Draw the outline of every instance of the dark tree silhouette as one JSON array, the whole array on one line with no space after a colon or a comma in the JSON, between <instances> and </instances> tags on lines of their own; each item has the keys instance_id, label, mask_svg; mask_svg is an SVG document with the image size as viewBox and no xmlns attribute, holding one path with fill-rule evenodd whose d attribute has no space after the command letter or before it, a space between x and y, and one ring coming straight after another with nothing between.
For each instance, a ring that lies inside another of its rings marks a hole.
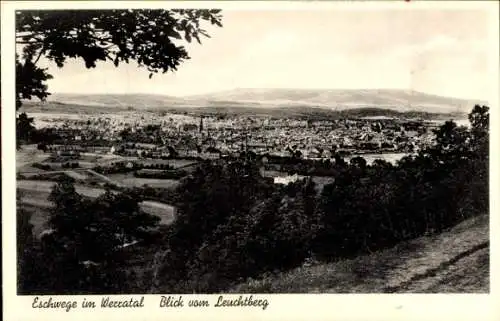
<instances>
[{"instance_id":1,"label":"dark tree silhouette","mask_svg":"<svg viewBox=\"0 0 500 321\"><path fill-rule=\"evenodd\" d=\"M472 139L471 143L474 149L480 153L485 159L488 159L489 151L489 107L476 105L473 109L468 118L471 124L472 130Z\"/></svg>"},{"instance_id":2,"label":"dark tree silhouette","mask_svg":"<svg viewBox=\"0 0 500 321\"><path fill-rule=\"evenodd\" d=\"M28 141L31 139L34 132L35 128L33 125L33 118L28 117L25 112L19 115L19 116L16 120L16 128L17 142L15 143L19 144L21 140L22 141Z\"/></svg>"},{"instance_id":3,"label":"dark tree silhouette","mask_svg":"<svg viewBox=\"0 0 500 321\"><path fill-rule=\"evenodd\" d=\"M50 94L45 81L53 77L43 68L36 66L42 56L55 63L58 67L62 68L68 58L82 58L87 68L95 68L98 61L112 62L115 66L135 60L140 67L146 68L151 79L154 73L176 70L181 63L190 58L182 42L195 40L201 44L201 37L210 37L203 27L203 22L221 27L221 11L216 9L133 10L128 10L71 10L17 11L16 16L16 44L21 47L22 55L16 55L16 110L22 106L22 100L34 97L44 101Z\"/></svg>"},{"instance_id":4,"label":"dark tree silhouette","mask_svg":"<svg viewBox=\"0 0 500 321\"><path fill-rule=\"evenodd\" d=\"M18 247L21 255L23 272L20 287L21 292L28 291L47 294L104 293L118 293L129 291L133 280L127 280L126 273L123 269L127 259L124 246L136 242L146 242L153 241L157 235L156 229L160 220L158 217L144 213L140 210L137 196L108 192L94 200L88 199L78 194L72 182L63 179L54 186L49 198L54 204L48 221L49 233L40 238L41 250L36 251L29 239L30 226L24 221L18 221L19 233L23 238ZM37 267L38 276L35 280L33 273L26 269L33 266ZM36 255L38 261L33 264L33 259L27 258L27 254Z\"/></svg>"}]
</instances>

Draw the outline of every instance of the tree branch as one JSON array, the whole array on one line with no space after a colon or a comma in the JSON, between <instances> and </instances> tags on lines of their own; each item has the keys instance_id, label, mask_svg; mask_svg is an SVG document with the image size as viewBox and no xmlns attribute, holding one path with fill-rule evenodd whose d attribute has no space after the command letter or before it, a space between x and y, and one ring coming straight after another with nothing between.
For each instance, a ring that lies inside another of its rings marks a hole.
<instances>
[{"instance_id":1,"label":"tree branch","mask_svg":"<svg viewBox=\"0 0 500 321\"><path fill-rule=\"evenodd\" d=\"M43 43L43 40L39 39L35 39L35 41L17 41L16 39L16 44L30 44Z\"/></svg>"}]
</instances>

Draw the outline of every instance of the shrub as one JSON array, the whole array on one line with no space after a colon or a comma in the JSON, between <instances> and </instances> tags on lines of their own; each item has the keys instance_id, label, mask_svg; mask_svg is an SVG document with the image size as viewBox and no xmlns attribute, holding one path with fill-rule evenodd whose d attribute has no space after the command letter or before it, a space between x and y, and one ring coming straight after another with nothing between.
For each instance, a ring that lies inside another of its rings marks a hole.
<instances>
[{"instance_id":1,"label":"shrub","mask_svg":"<svg viewBox=\"0 0 500 321\"><path fill-rule=\"evenodd\" d=\"M45 152L47 151L47 145L44 143L38 143L37 145L37 149L40 150L41 150Z\"/></svg>"},{"instance_id":2,"label":"shrub","mask_svg":"<svg viewBox=\"0 0 500 321\"><path fill-rule=\"evenodd\" d=\"M142 169L134 172L134 176L140 178L146 178L167 179L179 179L187 175L187 172L186 172L182 170L169 170L149 169Z\"/></svg>"},{"instance_id":3,"label":"shrub","mask_svg":"<svg viewBox=\"0 0 500 321\"><path fill-rule=\"evenodd\" d=\"M37 163L33 163L32 166L36 168L38 168L44 170L52 170L52 167L51 166L47 164Z\"/></svg>"}]
</instances>

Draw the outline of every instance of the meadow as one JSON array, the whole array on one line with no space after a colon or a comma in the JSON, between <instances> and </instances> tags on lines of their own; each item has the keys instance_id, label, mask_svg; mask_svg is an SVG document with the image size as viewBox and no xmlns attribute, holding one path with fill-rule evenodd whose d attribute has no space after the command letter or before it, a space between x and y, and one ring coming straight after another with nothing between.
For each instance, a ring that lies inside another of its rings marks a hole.
<instances>
[{"instance_id":1,"label":"meadow","mask_svg":"<svg viewBox=\"0 0 500 321\"><path fill-rule=\"evenodd\" d=\"M34 194L36 195L43 194L48 196L56 182L52 181L28 180L17 180L17 187L22 191L26 191L30 194ZM75 184L75 188L78 193L84 196L95 198L105 193L104 189L90 187L82 185Z\"/></svg>"},{"instance_id":2,"label":"meadow","mask_svg":"<svg viewBox=\"0 0 500 321\"><path fill-rule=\"evenodd\" d=\"M198 163L199 162L191 160L185 159L143 159L135 158L134 161L139 161L146 166L147 165L153 165L160 164L164 165L164 164L172 166L175 169L186 167L189 167Z\"/></svg>"},{"instance_id":3,"label":"meadow","mask_svg":"<svg viewBox=\"0 0 500 321\"><path fill-rule=\"evenodd\" d=\"M177 187L179 184L179 180L171 179L164 179L142 178L134 177L134 173L118 173L114 174L109 174L106 176L115 181L119 182L123 185L127 187L143 187L147 186L155 188L162 188L171 189Z\"/></svg>"},{"instance_id":4,"label":"meadow","mask_svg":"<svg viewBox=\"0 0 500 321\"><path fill-rule=\"evenodd\" d=\"M49 215L49 212L53 205L48 199L51 191L56 182L52 181L28 180L17 180L17 187L19 192L18 196L19 200L17 204L18 209L24 209L32 213L31 222L34 226L35 235L39 235L45 228L45 224ZM160 224L171 224L175 217L175 207L164 203L152 201L144 201L139 203L140 209L146 213L160 217ZM78 184L75 184L76 193L92 198L96 198L105 193L105 189L90 187Z\"/></svg>"},{"instance_id":5,"label":"meadow","mask_svg":"<svg viewBox=\"0 0 500 321\"><path fill-rule=\"evenodd\" d=\"M90 198L97 198L105 193L105 189L98 186L107 183L119 188L146 187L172 189L179 185L179 180L171 179L138 178L132 173L122 173L102 175L92 170L97 164L108 163L125 160L132 161L139 161L136 157L126 158L116 155L102 155L94 153L82 153L79 159L74 161L79 163L80 168L74 169L62 169L48 171L32 166L35 162L52 165L56 169L62 164L52 157L50 153L45 153L37 149L37 145L24 145L16 154L16 170L22 176L17 180L18 200L18 210L25 210L32 213L31 220L35 235L39 235L46 228L46 223L53 205L48 199L58 177L62 175L68 176L76 181L75 188L77 193ZM175 208L170 205L154 201L139 202L140 209L146 213L155 215L161 218L160 224L171 224L175 217ZM147 164L168 164L176 168L184 167L196 164L196 161L188 160L143 160Z\"/></svg>"}]
</instances>

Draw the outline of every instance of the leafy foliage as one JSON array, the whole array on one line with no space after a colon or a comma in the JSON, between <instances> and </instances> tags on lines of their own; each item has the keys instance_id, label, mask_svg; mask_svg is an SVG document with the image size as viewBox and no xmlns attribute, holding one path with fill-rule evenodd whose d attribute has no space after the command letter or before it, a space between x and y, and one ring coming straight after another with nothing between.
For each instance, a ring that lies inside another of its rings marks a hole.
<instances>
[{"instance_id":1,"label":"leafy foliage","mask_svg":"<svg viewBox=\"0 0 500 321\"><path fill-rule=\"evenodd\" d=\"M32 284L36 282L36 276L31 272L38 262L35 261L35 252L33 232L33 226L30 222L31 217L31 213L24 210L19 210L17 213L17 226L16 230L17 240L17 283L20 294L26 294L23 292L30 292ZM18 199L21 193L17 191Z\"/></svg>"},{"instance_id":2,"label":"leafy foliage","mask_svg":"<svg viewBox=\"0 0 500 321\"><path fill-rule=\"evenodd\" d=\"M165 72L176 69L180 63L189 58L188 54L184 47L174 40L184 40L191 42L193 38L201 44L201 37L208 37L207 32L200 26L200 22L205 21L222 27L220 10L175 9L171 10L131 10L75 10L53 11L18 11L16 22L16 39L19 44L27 45L25 52L36 52L55 62L59 67L63 67L68 58L83 58L86 68L95 68L97 61L111 61L117 66L122 62L136 61L142 67L146 67L150 73Z\"/></svg>"},{"instance_id":3,"label":"leafy foliage","mask_svg":"<svg viewBox=\"0 0 500 321\"><path fill-rule=\"evenodd\" d=\"M40 242L41 250L36 251L39 277L29 285L34 292L41 293L59 294L82 293L120 293L129 291L128 284L134 280L127 280L127 275L123 269L127 255L125 245L137 242L150 242L157 237L157 228L160 218L141 212L138 205L138 200L129 195L123 194L115 194L109 191L94 201L83 197L76 192L73 183L68 180L62 180L54 186L49 198L55 205L51 212L48 224L49 229L42 238Z\"/></svg>"},{"instance_id":4,"label":"leafy foliage","mask_svg":"<svg viewBox=\"0 0 500 321\"><path fill-rule=\"evenodd\" d=\"M325 186L318 196L311 181L296 182L285 187L265 187L265 181L254 169L253 176L244 171L238 176L231 175L235 165L242 170L246 165L236 163L226 169L218 166L201 169L179 188L180 192L178 218L171 229L167 253L160 274L163 278L160 290L172 292L219 292L243 278L259 276L264 272L288 269L302 263L309 257L326 260L348 257L389 247L403 241L429 233L437 233L469 217L488 212L488 182L486 153L476 146L487 146L487 130L488 109L475 107L471 114L472 128L458 127L452 122L447 122L436 131L436 145L413 156L404 157L396 166L383 161L377 161L370 165L361 157L353 158L349 165L336 156L334 182Z\"/></svg>"},{"instance_id":5,"label":"leafy foliage","mask_svg":"<svg viewBox=\"0 0 500 321\"><path fill-rule=\"evenodd\" d=\"M86 68L95 68L98 61L113 63L117 67L122 63L137 62L139 67L147 68L150 78L156 73L161 72L176 71L179 65L190 58L182 42L195 40L200 44L202 37L210 37L202 24L206 23L222 27L220 10L213 9L131 10L71 10L57 11L53 10L17 11L16 16L16 43L22 51L22 56L16 55L16 110L22 106L22 100L36 97L43 101L50 95L45 81L53 78L46 69L36 66L41 56L53 62L62 69L68 58L83 59Z\"/></svg>"},{"instance_id":6,"label":"leafy foliage","mask_svg":"<svg viewBox=\"0 0 500 321\"><path fill-rule=\"evenodd\" d=\"M45 100L49 94L47 91L48 88L45 82L53 78L51 75L47 73L47 69L37 67L33 61L33 52L24 55L24 63L22 63L16 55L16 110L22 106L22 99L30 99L34 96L41 100Z\"/></svg>"},{"instance_id":7,"label":"leafy foliage","mask_svg":"<svg viewBox=\"0 0 500 321\"><path fill-rule=\"evenodd\" d=\"M28 117L26 113L23 113L19 115L19 116L16 120L16 134L18 139L17 143L19 144L22 141L27 141L31 139L35 131L35 127L33 125L33 118L29 117Z\"/></svg>"}]
</instances>

